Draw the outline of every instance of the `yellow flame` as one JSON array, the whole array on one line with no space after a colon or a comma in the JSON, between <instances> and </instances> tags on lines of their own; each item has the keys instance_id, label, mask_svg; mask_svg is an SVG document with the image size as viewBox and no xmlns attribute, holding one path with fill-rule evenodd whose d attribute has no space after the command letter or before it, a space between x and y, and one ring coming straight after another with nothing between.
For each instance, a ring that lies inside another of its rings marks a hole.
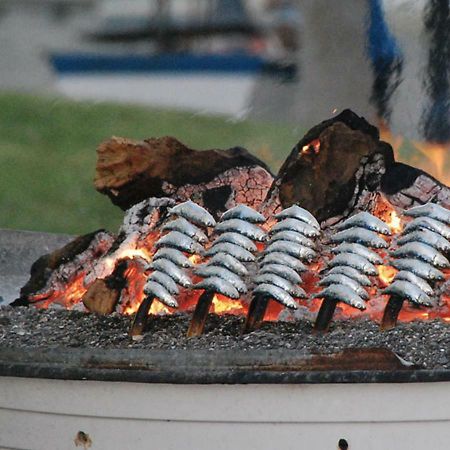
<instances>
[{"instance_id":1,"label":"yellow flame","mask_svg":"<svg viewBox=\"0 0 450 450\"><path fill-rule=\"evenodd\" d=\"M449 159L450 147L450 143L442 144L443 143L421 142L415 141L411 143L426 157L428 164L424 169L433 176L447 185L450 181L450 177L446 170L446 164Z\"/></svg>"},{"instance_id":2,"label":"yellow flame","mask_svg":"<svg viewBox=\"0 0 450 450\"><path fill-rule=\"evenodd\" d=\"M238 300L233 300L229 299L223 300L219 299L217 295L214 295L213 300L212 302L213 306L214 313L219 314L221 314L229 312L238 309L242 309L242 305L240 301Z\"/></svg>"},{"instance_id":3,"label":"yellow flame","mask_svg":"<svg viewBox=\"0 0 450 450\"><path fill-rule=\"evenodd\" d=\"M398 270L391 266L379 265L377 266L380 280L386 285L390 284L398 271Z\"/></svg>"},{"instance_id":4,"label":"yellow flame","mask_svg":"<svg viewBox=\"0 0 450 450\"><path fill-rule=\"evenodd\" d=\"M392 233L395 234L400 233L403 229L403 225L400 217L395 210L392 210L389 214L389 215L386 222L389 227L390 228Z\"/></svg>"}]
</instances>

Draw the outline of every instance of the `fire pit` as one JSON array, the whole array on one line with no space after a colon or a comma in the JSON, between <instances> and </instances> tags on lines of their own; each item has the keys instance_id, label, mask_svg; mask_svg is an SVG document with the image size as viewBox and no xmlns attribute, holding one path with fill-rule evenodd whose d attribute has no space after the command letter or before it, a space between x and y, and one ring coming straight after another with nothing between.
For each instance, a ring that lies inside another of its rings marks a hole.
<instances>
[{"instance_id":1,"label":"fire pit","mask_svg":"<svg viewBox=\"0 0 450 450\"><path fill-rule=\"evenodd\" d=\"M380 141L377 130L349 110L313 128L297 145L275 178L265 165L240 148L199 153L170 138L152 139L139 144L116 138L100 146L95 187L127 212L118 236L101 230L78 238L34 263L30 278L13 305L41 308L5 308L0 314L3 331L0 372L8 383L2 407L12 431L1 444L25 449L32 446L14 426L18 414L28 414L30 427L49 424L58 413L59 433L51 436L56 448L77 445L139 448L147 443L141 436L151 436L159 448L254 446L271 448L278 443L306 448L366 448L368 444L388 448L444 448L450 419L444 406L448 400L450 299L448 295L449 259L450 189L425 173L394 161L390 146ZM47 406L24 406L32 391L61 386L47 379L71 380L69 393L62 389ZM98 388L102 410L95 414L88 400ZM68 406L74 396L86 402L86 408ZM431 433L424 433L415 422L426 422ZM419 395L422 408L418 412L412 403ZM188 402L194 392L198 406ZM199 430L208 438L198 441ZM86 309L99 315L86 315Z\"/></svg>"}]
</instances>

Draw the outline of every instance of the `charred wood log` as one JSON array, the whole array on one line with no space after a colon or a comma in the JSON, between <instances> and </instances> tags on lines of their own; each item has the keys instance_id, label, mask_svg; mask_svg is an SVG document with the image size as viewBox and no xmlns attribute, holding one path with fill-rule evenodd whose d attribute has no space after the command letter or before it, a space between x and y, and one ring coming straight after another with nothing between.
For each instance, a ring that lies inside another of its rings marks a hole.
<instances>
[{"instance_id":1,"label":"charred wood log","mask_svg":"<svg viewBox=\"0 0 450 450\"><path fill-rule=\"evenodd\" d=\"M395 162L391 145L379 140L378 130L349 110L345 110L339 115L312 128L294 148L278 173L263 205L263 210L267 216L280 209L299 203L314 214L321 222L333 218L345 217L355 210L371 210L374 195L384 194L394 207L404 208L431 201L450 207L450 189L421 170Z\"/></svg>"},{"instance_id":2,"label":"charred wood log","mask_svg":"<svg viewBox=\"0 0 450 450\"><path fill-rule=\"evenodd\" d=\"M11 305L16 306L28 305L32 303L44 301L48 299L59 292L64 293L68 283L79 275L92 268L103 255L108 251L112 244L114 239L113 235L103 230L99 230L76 238L72 242L50 254L45 255L40 258L32 265L30 273L30 279L20 291L20 297Z\"/></svg>"},{"instance_id":3,"label":"charred wood log","mask_svg":"<svg viewBox=\"0 0 450 450\"><path fill-rule=\"evenodd\" d=\"M98 191L107 195L113 203L125 210L150 197L169 197L180 203L190 198L205 207L216 216L236 203L243 203L258 208L264 199L274 178L266 165L243 148L237 147L226 150L213 150L197 151L189 148L175 139L170 137L148 139L140 142L119 138L112 138L99 146L95 180L95 186Z\"/></svg>"}]
</instances>

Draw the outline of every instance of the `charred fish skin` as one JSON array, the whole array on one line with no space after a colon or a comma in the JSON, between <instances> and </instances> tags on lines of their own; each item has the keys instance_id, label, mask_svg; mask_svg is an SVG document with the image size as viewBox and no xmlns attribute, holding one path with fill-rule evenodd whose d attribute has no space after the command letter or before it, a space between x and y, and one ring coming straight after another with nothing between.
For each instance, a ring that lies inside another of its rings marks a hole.
<instances>
[{"instance_id":1,"label":"charred fish skin","mask_svg":"<svg viewBox=\"0 0 450 450\"><path fill-rule=\"evenodd\" d=\"M256 260L255 256L250 252L239 246L231 243L225 242L217 244L213 244L213 246L205 252L205 256L213 256L217 254L222 253L228 254L232 256L242 262L252 262Z\"/></svg>"},{"instance_id":2,"label":"charred fish skin","mask_svg":"<svg viewBox=\"0 0 450 450\"><path fill-rule=\"evenodd\" d=\"M276 286L284 290L292 296L296 298L306 298L307 296L304 290L298 286L294 285L289 281L282 277L272 273L260 273L255 279L256 285L263 284L268 284Z\"/></svg>"},{"instance_id":3,"label":"charred fish skin","mask_svg":"<svg viewBox=\"0 0 450 450\"><path fill-rule=\"evenodd\" d=\"M331 241L335 243L341 243L345 242L350 243L357 243L371 247L380 249L383 248L388 248L388 243L374 232L360 227L352 227L339 232L331 236Z\"/></svg>"},{"instance_id":4,"label":"charred fish skin","mask_svg":"<svg viewBox=\"0 0 450 450\"><path fill-rule=\"evenodd\" d=\"M366 258L368 260L373 264L381 265L383 262L382 258L374 251L360 244L356 243L346 243L344 242L330 250L335 254L344 253L354 253Z\"/></svg>"},{"instance_id":5,"label":"charred fish skin","mask_svg":"<svg viewBox=\"0 0 450 450\"><path fill-rule=\"evenodd\" d=\"M239 219L248 222L257 224L257 223L261 224L266 222L266 218L260 213L256 211L252 208L246 205L242 204L238 204L238 205L226 211L221 217L221 221L224 221L232 219Z\"/></svg>"},{"instance_id":6,"label":"charred fish skin","mask_svg":"<svg viewBox=\"0 0 450 450\"><path fill-rule=\"evenodd\" d=\"M431 281L444 281L444 274L430 264L423 261L409 258L402 258L400 259L395 259L391 261L391 265L397 269L411 272L421 278Z\"/></svg>"},{"instance_id":7,"label":"charred fish skin","mask_svg":"<svg viewBox=\"0 0 450 450\"><path fill-rule=\"evenodd\" d=\"M184 252L192 254L202 254L204 250L202 246L197 242L193 239L186 235L177 231L172 231L167 234L161 237L155 244L155 248L168 247L172 247Z\"/></svg>"},{"instance_id":8,"label":"charred fish skin","mask_svg":"<svg viewBox=\"0 0 450 450\"><path fill-rule=\"evenodd\" d=\"M204 243L208 242L208 238L204 232L199 228L191 223L182 216L163 225L161 229L163 231L176 231L184 234L200 243Z\"/></svg>"},{"instance_id":9,"label":"charred fish skin","mask_svg":"<svg viewBox=\"0 0 450 450\"><path fill-rule=\"evenodd\" d=\"M342 274L329 274L322 279L318 284L321 286L328 286L333 284L342 285L346 286L350 288L358 295L364 300L366 300L369 298L368 294L362 286L357 282L353 279Z\"/></svg>"},{"instance_id":10,"label":"charred fish skin","mask_svg":"<svg viewBox=\"0 0 450 450\"><path fill-rule=\"evenodd\" d=\"M407 234L398 239L397 244L402 245L411 242L420 242L428 245L444 253L450 253L450 241L445 238L439 234L433 231L426 229L421 230L417 230Z\"/></svg>"},{"instance_id":11,"label":"charred fish skin","mask_svg":"<svg viewBox=\"0 0 450 450\"><path fill-rule=\"evenodd\" d=\"M284 241L280 240L278 241L272 242L265 248L264 254L269 254L273 252L278 252L285 253L294 257L310 262L317 257L317 253L310 248L290 241Z\"/></svg>"},{"instance_id":12,"label":"charred fish skin","mask_svg":"<svg viewBox=\"0 0 450 450\"><path fill-rule=\"evenodd\" d=\"M159 271L167 275L173 279L176 283L186 288L191 287L192 284L190 278L175 264L171 261L167 259L162 258L154 261L149 265L149 268L155 270Z\"/></svg>"},{"instance_id":13,"label":"charred fish skin","mask_svg":"<svg viewBox=\"0 0 450 450\"><path fill-rule=\"evenodd\" d=\"M238 275L231 271L225 268L220 266L208 265L203 265L195 269L195 273L203 278L215 277L219 277L232 284L240 294L244 294L248 291L246 286L244 282Z\"/></svg>"},{"instance_id":14,"label":"charred fish skin","mask_svg":"<svg viewBox=\"0 0 450 450\"><path fill-rule=\"evenodd\" d=\"M350 266L336 266L327 271L327 275L340 274L345 275L345 276L354 280L362 286L371 286L372 284L369 278L364 274Z\"/></svg>"},{"instance_id":15,"label":"charred fish skin","mask_svg":"<svg viewBox=\"0 0 450 450\"><path fill-rule=\"evenodd\" d=\"M232 299L239 299L240 295L236 288L229 282L219 277L212 276L205 279L195 285L194 288L195 290L203 289L210 292L218 293Z\"/></svg>"},{"instance_id":16,"label":"charred fish skin","mask_svg":"<svg viewBox=\"0 0 450 450\"><path fill-rule=\"evenodd\" d=\"M402 271L397 272L397 273L394 278L394 281L399 280L407 281L416 285L426 294L429 295L433 295L434 291L428 283L428 282L411 272L402 270Z\"/></svg>"},{"instance_id":17,"label":"charred fish skin","mask_svg":"<svg viewBox=\"0 0 450 450\"><path fill-rule=\"evenodd\" d=\"M240 276L248 276L249 273L247 269L244 264L234 257L228 254L218 253L211 258L206 265L211 265L223 267L231 271Z\"/></svg>"},{"instance_id":18,"label":"charred fish skin","mask_svg":"<svg viewBox=\"0 0 450 450\"><path fill-rule=\"evenodd\" d=\"M411 208L405 211L404 215L412 217L427 217L444 223L450 226L450 210L443 207L434 203L428 203L426 204Z\"/></svg>"},{"instance_id":19,"label":"charred fish skin","mask_svg":"<svg viewBox=\"0 0 450 450\"><path fill-rule=\"evenodd\" d=\"M279 222L273 226L270 232L271 235L281 231L291 231L296 232L302 234L307 237L311 238L315 238L320 236L320 231L314 227L305 222L296 219L290 218L286 218Z\"/></svg>"},{"instance_id":20,"label":"charred fish skin","mask_svg":"<svg viewBox=\"0 0 450 450\"><path fill-rule=\"evenodd\" d=\"M297 303L294 300L292 296L283 289L271 284L263 283L257 285L253 292L254 294L263 296L277 301L288 308L293 309L297 309L298 307Z\"/></svg>"},{"instance_id":21,"label":"charred fish skin","mask_svg":"<svg viewBox=\"0 0 450 450\"><path fill-rule=\"evenodd\" d=\"M353 215L337 226L337 230L343 230L356 227L360 227L374 232L386 235L391 235L391 232L387 224L380 219L371 214L367 212L360 212L360 213Z\"/></svg>"},{"instance_id":22,"label":"charred fish skin","mask_svg":"<svg viewBox=\"0 0 450 450\"><path fill-rule=\"evenodd\" d=\"M257 252L257 248L253 241L247 237L238 233L232 232L227 232L222 234L214 241L214 245L224 242L225 243L231 243L242 247L246 250L254 253Z\"/></svg>"},{"instance_id":23,"label":"charred fish skin","mask_svg":"<svg viewBox=\"0 0 450 450\"><path fill-rule=\"evenodd\" d=\"M406 225L403 231L403 235L407 235L407 234L416 230L427 229L435 232L443 236L446 240L450 239L450 227L447 225L434 219L426 217L418 217Z\"/></svg>"},{"instance_id":24,"label":"charred fish skin","mask_svg":"<svg viewBox=\"0 0 450 450\"><path fill-rule=\"evenodd\" d=\"M332 268L338 266L348 266L352 267L366 275L374 276L378 274L376 267L369 261L365 258L359 255L352 253L341 253L335 256L328 266Z\"/></svg>"},{"instance_id":25,"label":"charred fish skin","mask_svg":"<svg viewBox=\"0 0 450 450\"><path fill-rule=\"evenodd\" d=\"M320 224L312 214L307 210L297 205L293 205L293 206L286 208L274 216L278 221L290 218L302 221L312 226L318 230L320 230Z\"/></svg>"},{"instance_id":26,"label":"charred fish skin","mask_svg":"<svg viewBox=\"0 0 450 450\"><path fill-rule=\"evenodd\" d=\"M272 274L277 275L294 284L300 284L302 281L301 277L299 276L297 272L289 267L279 264L266 264L260 269L259 274Z\"/></svg>"},{"instance_id":27,"label":"charred fish skin","mask_svg":"<svg viewBox=\"0 0 450 450\"><path fill-rule=\"evenodd\" d=\"M194 264L180 251L174 248L168 247L162 247L155 253L153 257L153 261L160 259L165 259L169 260L178 266L182 268L192 268Z\"/></svg>"},{"instance_id":28,"label":"charred fish skin","mask_svg":"<svg viewBox=\"0 0 450 450\"><path fill-rule=\"evenodd\" d=\"M200 206L190 200L168 209L169 213L177 216L182 217L198 226L207 227L213 227L216 225L216 221L210 213Z\"/></svg>"},{"instance_id":29,"label":"charred fish skin","mask_svg":"<svg viewBox=\"0 0 450 450\"><path fill-rule=\"evenodd\" d=\"M261 266L264 266L268 264L279 264L284 265L294 270L298 273L305 272L307 269L305 265L301 261L296 258L291 256L284 253L277 252L273 252L268 254L264 256L261 262Z\"/></svg>"},{"instance_id":30,"label":"charred fish skin","mask_svg":"<svg viewBox=\"0 0 450 450\"><path fill-rule=\"evenodd\" d=\"M214 231L219 234L227 232L234 232L245 236L252 240L262 242L266 241L267 237L266 233L260 228L256 225L245 221L240 219L231 219L218 223Z\"/></svg>"},{"instance_id":31,"label":"charred fish skin","mask_svg":"<svg viewBox=\"0 0 450 450\"><path fill-rule=\"evenodd\" d=\"M162 285L154 281L147 281L144 288L144 292L146 296L156 298L163 303L168 306L174 308L178 308L178 303Z\"/></svg>"},{"instance_id":32,"label":"charred fish skin","mask_svg":"<svg viewBox=\"0 0 450 450\"><path fill-rule=\"evenodd\" d=\"M426 244L418 242L410 242L403 245L396 250L390 253L393 256L399 258L410 258L419 259L439 268L450 268L450 262L442 254L432 247Z\"/></svg>"},{"instance_id":33,"label":"charred fish skin","mask_svg":"<svg viewBox=\"0 0 450 450\"><path fill-rule=\"evenodd\" d=\"M315 242L311 239L298 232L283 230L285 231L279 231L272 235L270 239L270 243L282 240L285 241L289 241L314 249L316 246Z\"/></svg>"},{"instance_id":34,"label":"charred fish skin","mask_svg":"<svg viewBox=\"0 0 450 450\"><path fill-rule=\"evenodd\" d=\"M349 287L344 285L336 284L331 284L314 296L317 298L328 299L342 302L347 304L358 309L363 310L366 308L364 300L359 296Z\"/></svg>"},{"instance_id":35,"label":"charred fish skin","mask_svg":"<svg viewBox=\"0 0 450 450\"><path fill-rule=\"evenodd\" d=\"M427 306L431 306L432 302L429 296L424 292L415 284L408 281L402 280L396 280L381 292L384 294L389 295L394 295L403 298L405 298L414 303L421 305Z\"/></svg>"},{"instance_id":36,"label":"charred fish skin","mask_svg":"<svg viewBox=\"0 0 450 450\"><path fill-rule=\"evenodd\" d=\"M157 283L161 285L172 295L178 295L179 293L179 289L173 278L172 278L164 273L159 271L154 271L148 278L147 280L156 282Z\"/></svg>"}]
</instances>

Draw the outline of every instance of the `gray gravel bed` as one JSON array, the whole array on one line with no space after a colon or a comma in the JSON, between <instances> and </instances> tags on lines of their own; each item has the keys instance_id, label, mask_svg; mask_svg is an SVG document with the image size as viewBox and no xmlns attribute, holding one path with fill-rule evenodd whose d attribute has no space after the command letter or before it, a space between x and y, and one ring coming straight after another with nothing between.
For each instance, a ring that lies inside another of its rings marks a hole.
<instances>
[{"instance_id":1,"label":"gray gravel bed","mask_svg":"<svg viewBox=\"0 0 450 450\"><path fill-rule=\"evenodd\" d=\"M299 349L310 352L330 353L353 347L384 347L392 350L408 361L429 369L435 368L446 369L450 368L450 325L438 320L426 322L422 321L399 324L395 329L385 332L380 331L377 324L366 319L335 321L327 334L313 334L311 323L305 320L294 322L265 322L261 329L244 336L241 335L243 317L209 315L203 337L187 339L186 336L190 315L184 314L156 317L152 320L148 331L141 341L132 341L128 334L132 318L117 314L102 316L82 312L52 309L44 310L23 307L15 308L5 306L0 308L0 347L68 347L171 349L235 349L251 350L257 348L276 348Z\"/></svg>"}]
</instances>

